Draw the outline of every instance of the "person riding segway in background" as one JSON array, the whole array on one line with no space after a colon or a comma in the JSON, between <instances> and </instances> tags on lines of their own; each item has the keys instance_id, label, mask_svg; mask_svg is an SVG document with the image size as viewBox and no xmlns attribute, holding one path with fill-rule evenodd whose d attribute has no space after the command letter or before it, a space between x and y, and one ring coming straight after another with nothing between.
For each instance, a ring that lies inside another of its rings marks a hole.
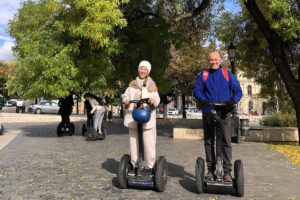
<instances>
[{"instance_id":1,"label":"person riding segway in background","mask_svg":"<svg viewBox=\"0 0 300 200\"><path fill-rule=\"evenodd\" d=\"M62 99L61 97L58 103L58 104L60 108L58 113L61 115L62 120L63 121L59 124L57 133L60 137L63 133L69 133L69 135L73 135L74 133L74 124L70 123L70 116L72 112L74 104L73 99L73 94L71 91L70 94ZM73 130L70 130L71 129Z\"/></svg>"},{"instance_id":2,"label":"person riding segway in background","mask_svg":"<svg viewBox=\"0 0 300 200\"><path fill-rule=\"evenodd\" d=\"M5 105L6 101L6 100L0 93L0 135L2 135L4 131L4 126L2 125L1 118L2 107Z\"/></svg>"},{"instance_id":3,"label":"person riding segway in background","mask_svg":"<svg viewBox=\"0 0 300 200\"><path fill-rule=\"evenodd\" d=\"M92 108L88 113L87 111L88 119L89 117L92 121L92 117L94 114L93 126L95 131L98 133L99 139L104 139L105 135L106 134L101 131L105 131L104 130L102 126L102 123L104 116L106 110L105 109L103 99L96 96L90 93L86 93L85 95L86 101L87 99ZM90 122L92 122L91 120Z\"/></svg>"},{"instance_id":4,"label":"person riding segway in background","mask_svg":"<svg viewBox=\"0 0 300 200\"><path fill-rule=\"evenodd\" d=\"M209 103L215 103L224 102L227 108L222 110L222 116L224 116L224 123L221 127L223 135L222 146L222 151L224 174L223 178L224 182L232 182L232 178L231 174L232 166L231 159L232 161L231 133L231 110L240 100L242 96L242 91L239 83L236 78L231 72L220 66L221 59L219 52L212 52L209 56L209 65L210 69L201 72L197 80L193 91L194 97L202 103L203 119L203 124L205 145L206 160L208 172L205 178L210 181L214 181L214 175L216 163L216 158L214 148L215 133L216 129L216 124L212 123L211 112L213 108Z\"/></svg>"},{"instance_id":5,"label":"person riding segway in background","mask_svg":"<svg viewBox=\"0 0 300 200\"><path fill-rule=\"evenodd\" d=\"M158 92L155 82L148 76L151 70L151 64L147 61L143 61L139 63L138 69L139 77L138 77L130 83L128 88L127 88L123 97L123 102L125 105L125 112L124 125L129 128L129 135L132 170L131 169L128 173L129 176L140 176L144 177L153 175L153 168L155 163L156 153L156 111L154 110L151 111L151 118L149 122L143 124L143 134L144 150L146 165L146 167L137 170L138 156L139 149L138 136L137 122L133 119L132 114L135 109L136 109L135 104L130 104L130 100L138 100L146 98L149 98L149 104L156 106L158 106L160 102L160 98ZM147 107L147 104L143 106Z\"/></svg>"},{"instance_id":6,"label":"person riding segway in background","mask_svg":"<svg viewBox=\"0 0 300 200\"><path fill-rule=\"evenodd\" d=\"M93 108L92 107L88 99L88 96L90 96L90 93L86 93L84 96L85 100L84 105L86 110L87 116L87 127L93 127L93 114L91 112Z\"/></svg>"}]
</instances>

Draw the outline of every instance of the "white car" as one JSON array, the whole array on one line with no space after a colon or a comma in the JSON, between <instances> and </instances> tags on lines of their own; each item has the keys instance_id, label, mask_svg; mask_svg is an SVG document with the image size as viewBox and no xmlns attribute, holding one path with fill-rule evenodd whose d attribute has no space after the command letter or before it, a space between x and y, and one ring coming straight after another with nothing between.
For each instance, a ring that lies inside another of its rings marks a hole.
<instances>
[{"instance_id":1,"label":"white car","mask_svg":"<svg viewBox=\"0 0 300 200\"><path fill-rule=\"evenodd\" d=\"M172 115L178 115L179 114L179 110L178 110L175 108L169 108L167 114Z\"/></svg>"},{"instance_id":2,"label":"white car","mask_svg":"<svg viewBox=\"0 0 300 200\"><path fill-rule=\"evenodd\" d=\"M17 99L10 99L6 102L5 106L9 107L14 106L16 106L17 102Z\"/></svg>"},{"instance_id":3,"label":"white car","mask_svg":"<svg viewBox=\"0 0 300 200\"><path fill-rule=\"evenodd\" d=\"M194 109L189 111L188 110L187 115L194 116L202 116L202 111Z\"/></svg>"}]
</instances>

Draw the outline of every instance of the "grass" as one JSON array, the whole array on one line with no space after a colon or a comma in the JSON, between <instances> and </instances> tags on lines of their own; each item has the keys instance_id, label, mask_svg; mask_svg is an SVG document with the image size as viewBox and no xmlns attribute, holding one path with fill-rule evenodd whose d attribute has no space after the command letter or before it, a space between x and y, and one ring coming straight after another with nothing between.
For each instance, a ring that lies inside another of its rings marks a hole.
<instances>
[{"instance_id":1,"label":"grass","mask_svg":"<svg viewBox=\"0 0 300 200\"><path fill-rule=\"evenodd\" d=\"M267 142L267 144L279 152L289 157L294 165L300 165L300 147L298 142Z\"/></svg>"}]
</instances>

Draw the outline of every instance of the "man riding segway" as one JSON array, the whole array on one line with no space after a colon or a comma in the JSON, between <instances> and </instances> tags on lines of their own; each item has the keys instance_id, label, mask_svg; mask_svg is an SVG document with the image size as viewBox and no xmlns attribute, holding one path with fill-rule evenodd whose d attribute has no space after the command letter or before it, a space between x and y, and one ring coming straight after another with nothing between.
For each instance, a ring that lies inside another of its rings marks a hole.
<instances>
[{"instance_id":1,"label":"man riding segway","mask_svg":"<svg viewBox=\"0 0 300 200\"><path fill-rule=\"evenodd\" d=\"M223 182L232 183L232 178L231 174L232 166L231 159L232 161L231 132L231 109L238 103L242 96L242 91L239 83L236 78L231 72L220 66L221 59L218 52L212 52L209 56L209 63L210 69L202 71L197 79L193 93L196 99L202 103L204 133L206 160L208 172L204 179L207 181L215 181L216 159L214 146L216 126L221 123L213 123L214 119L211 114L211 112L214 108L211 103L216 103L223 102L225 107L222 110L222 122L220 127L222 134L221 150L223 167L224 172L223 177Z\"/></svg>"}]
</instances>

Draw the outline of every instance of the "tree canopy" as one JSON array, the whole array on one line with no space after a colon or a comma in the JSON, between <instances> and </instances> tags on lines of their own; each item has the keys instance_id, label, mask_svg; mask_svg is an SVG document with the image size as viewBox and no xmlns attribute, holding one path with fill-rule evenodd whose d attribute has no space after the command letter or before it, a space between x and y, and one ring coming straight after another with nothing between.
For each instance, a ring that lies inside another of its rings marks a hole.
<instances>
[{"instance_id":1,"label":"tree canopy","mask_svg":"<svg viewBox=\"0 0 300 200\"><path fill-rule=\"evenodd\" d=\"M119 44L117 38L112 37L116 28L123 28L127 23L118 7L123 3L129 2L126 0L104 0L100 1L94 0L87 1L77 0L64 0L60 1L52 0L46 0L32 1L30 0L23 3L17 14L12 21L9 22L9 34L16 39L15 51L17 68L15 74L8 80L8 88L11 93L17 93L27 98L44 96L47 98L67 95L70 89L77 91L83 90L91 90L97 88L105 88L106 84L106 78L114 69L111 59L112 55L119 54Z\"/></svg>"}]
</instances>

